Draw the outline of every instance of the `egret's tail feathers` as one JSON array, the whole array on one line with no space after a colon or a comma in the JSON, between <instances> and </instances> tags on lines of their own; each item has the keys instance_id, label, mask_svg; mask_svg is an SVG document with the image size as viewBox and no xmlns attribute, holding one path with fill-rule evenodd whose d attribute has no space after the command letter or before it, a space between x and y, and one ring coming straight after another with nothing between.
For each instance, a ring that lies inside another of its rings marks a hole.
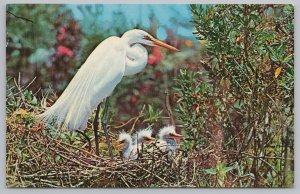
<instances>
[{"instance_id":1,"label":"egret's tail feathers","mask_svg":"<svg viewBox=\"0 0 300 194\"><path fill-rule=\"evenodd\" d=\"M96 106L102 101L103 97L98 98L93 94L92 89L93 89L92 85L95 74L93 73L89 76L82 76L83 74L79 71L59 98L49 109L39 116L45 123L50 123L57 127L62 128L66 128L69 130L83 130L86 128L88 120Z\"/></svg>"},{"instance_id":2,"label":"egret's tail feathers","mask_svg":"<svg viewBox=\"0 0 300 194\"><path fill-rule=\"evenodd\" d=\"M86 127L88 120L89 116L93 113L91 107L84 107L80 105L82 103L78 103L78 102L76 98L73 100L68 100L70 101L65 100L61 101L58 100L55 104L43 113L39 115L39 118L45 122L51 124L56 127L61 128L65 128L69 130L84 130Z\"/></svg>"}]
</instances>

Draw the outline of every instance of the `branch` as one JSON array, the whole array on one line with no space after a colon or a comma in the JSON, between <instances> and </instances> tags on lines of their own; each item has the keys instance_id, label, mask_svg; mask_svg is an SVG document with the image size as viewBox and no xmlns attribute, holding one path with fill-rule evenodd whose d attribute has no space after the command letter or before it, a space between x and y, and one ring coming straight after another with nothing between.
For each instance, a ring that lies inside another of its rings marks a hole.
<instances>
[{"instance_id":1,"label":"branch","mask_svg":"<svg viewBox=\"0 0 300 194\"><path fill-rule=\"evenodd\" d=\"M18 16L9 11L6 11L7 13L12 15L17 18L28 22L34 23L34 21L21 16Z\"/></svg>"}]
</instances>

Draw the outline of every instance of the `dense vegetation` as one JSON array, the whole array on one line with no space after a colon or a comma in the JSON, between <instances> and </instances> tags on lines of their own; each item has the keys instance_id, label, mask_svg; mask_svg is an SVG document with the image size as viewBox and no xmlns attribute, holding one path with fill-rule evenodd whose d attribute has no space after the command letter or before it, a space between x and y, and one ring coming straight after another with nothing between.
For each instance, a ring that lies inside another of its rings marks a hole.
<instances>
[{"instance_id":1,"label":"dense vegetation","mask_svg":"<svg viewBox=\"0 0 300 194\"><path fill-rule=\"evenodd\" d=\"M174 54L155 48L151 49L147 67L139 76L125 77L115 90L112 98L109 124L110 134L113 141L114 155L119 156L114 146L118 130L130 132L148 126L153 126L155 134L159 128L167 124L175 124L185 137L176 156L170 157L160 153L145 153L139 160L127 162L119 159L113 162L109 161L104 135L100 138L101 157L94 155L94 144L90 150L88 144L79 133L60 130L44 125L36 120L36 115L43 111L45 107L51 105L76 71L73 69L80 65L91 49L111 32L105 31L101 34L97 31L87 32L83 31L93 22L79 23L66 8L54 5L44 14L46 7L40 6L29 7L37 11L29 14L43 15L33 24L47 29L56 40L38 35L39 31L35 31L35 39L26 39L31 33L32 23L15 17L27 14L21 6L8 7L7 34L7 118L7 186L12 187L58 187L62 186L75 187L292 187L294 180L294 9L292 5L217 5L213 6L191 5L190 10L193 16L194 36L199 40L196 44L186 38L175 39L171 31L165 42L181 48L182 52ZM134 27L127 24L123 14L118 11L116 20L123 19L124 27L116 26L113 31L119 33ZM155 35L157 28L155 17L150 16L151 28L146 30ZM89 7L82 7L81 11L89 21L92 11ZM85 133L93 140L92 127L90 123ZM58 72L57 78L45 79L52 72ZM28 74L33 72L37 78L30 83ZM46 41L38 50L34 41ZM43 61L48 57L38 58L42 53L49 55L49 61ZM101 7L97 7L94 12L101 15ZM23 25L23 31L17 30L16 25ZM33 64L41 67L32 72ZM51 14L60 9L57 15ZM48 89L52 82L53 90Z\"/></svg>"}]
</instances>

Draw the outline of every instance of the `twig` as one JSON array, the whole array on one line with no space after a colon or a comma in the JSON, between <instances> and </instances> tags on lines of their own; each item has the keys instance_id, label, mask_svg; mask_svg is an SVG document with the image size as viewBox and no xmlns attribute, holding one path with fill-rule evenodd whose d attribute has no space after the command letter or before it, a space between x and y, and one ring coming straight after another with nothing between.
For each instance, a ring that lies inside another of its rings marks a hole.
<instances>
[{"instance_id":1,"label":"twig","mask_svg":"<svg viewBox=\"0 0 300 194\"><path fill-rule=\"evenodd\" d=\"M20 16L18 16L7 10L6 12L10 14L19 19L29 22L34 23L34 21L24 17Z\"/></svg>"},{"instance_id":2,"label":"twig","mask_svg":"<svg viewBox=\"0 0 300 194\"><path fill-rule=\"evenodd\" d=\"M154 173L153 174L154 176L165 183L166 184L167 184L169 183L165 181L165 180ZM140 166L136 164L135 165L135 166L145 171L150 174L151 174L151 172Z\"/></svg>"},{"instance_id":3,"label":"twig","mask_svg":"<svg viewBox=\"0 0 300 194\"><path fill-rule=\"evenodd\" d=\"M142 109L139 113L139 114L134 121L134 122L130 130L129 131L130 134L134 129L137 121L142 117L143 117L143 113L145 108L145 105L143 105Z\"/></svg>"},{"instance_id":4,"label":"twig","mask_svg":"<svg viewBox=\"0 0 300 194\"><path fill-rule=\"evenodd\" d=\"M14 95L16 96L23 92L24 91L35 81L36 77L35 77L29 82L31 83L27 84L28 85L24 87L26 88L23 88L20 86L19 92L15 93ZM19 84L20 84L20 83L19 82Z\"/></svg>"}]
</instances>

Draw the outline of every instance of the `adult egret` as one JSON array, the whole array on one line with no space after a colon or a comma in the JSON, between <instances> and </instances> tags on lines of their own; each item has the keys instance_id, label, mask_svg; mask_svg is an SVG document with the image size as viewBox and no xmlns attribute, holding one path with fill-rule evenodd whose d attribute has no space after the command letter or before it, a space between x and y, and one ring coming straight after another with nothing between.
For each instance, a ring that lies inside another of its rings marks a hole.
<instances>
[{"instance_id":1,"label":"adult egret","mask_svg":"<svg viewBox=\"0 0 300 194\"><path fill-rule=\"evenodd\" d=\"M167 152L169 154L175 154L177 147L177 143L176 139L182 139L182 135L176 133L175 128L174 126L167 126L160 129L160 130L158 134L159 138L159 140L156 145L160 148L159 149L163 151L163 152Z\"/></svg>"},{"instance_id":2,"label":"adult egret","mask_svg":"<svg viewBox=\"0 0 300 194\"><path fill-rule=\"evenodd\" d=\"M138 29L135 29L125 32L121 38L114 36L108 38L101 42L89 56L85 62L78 71L62 94L55 103L42 114L40 116L44 122L52 122L55 126L59 127L63 126L69 130L83 130L87 127L87 122L93 111L97 108L96 115L93 124L96 148L96 154L99 155L98 130L98 120L100 107L100 103L106 98L105 106L101 124L104 130L111 158L113 160L113 156L107 129L107 115L109 104L109 97L116 86L121 80L123 76L133 75L143 70L147 63L148 55L147 50L141 45L156 46L160 46L175 51L179 50L157 39L146 32Z\"/></svg>"}]
</instances>

